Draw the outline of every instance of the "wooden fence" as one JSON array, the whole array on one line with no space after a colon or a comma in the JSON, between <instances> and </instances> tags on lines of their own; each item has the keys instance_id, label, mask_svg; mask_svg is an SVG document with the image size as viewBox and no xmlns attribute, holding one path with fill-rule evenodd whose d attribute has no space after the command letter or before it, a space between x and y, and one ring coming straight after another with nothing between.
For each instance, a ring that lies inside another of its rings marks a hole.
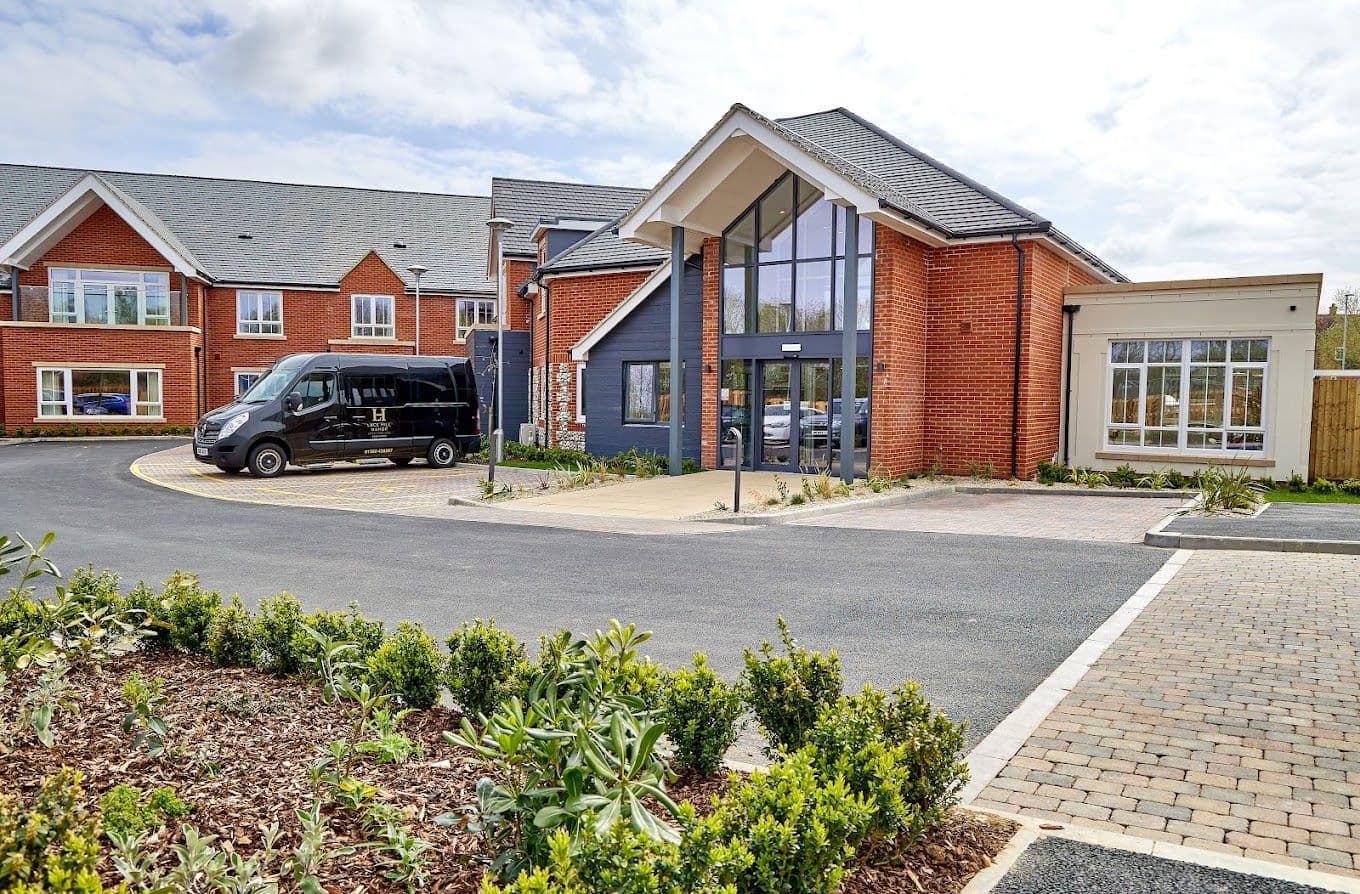
<instances>
[{"instance_id":1,"label":"wooden fence","mask_svg":"<svg viewBox=\"0 0 1360 894\"><path fill-rule=\"evenodd\" d=\"M1310 477L1338 481L1360 477L1360 376L1330 376L1319 374L1314 381L1310 461Z\"/></svg>"}]
</instances>

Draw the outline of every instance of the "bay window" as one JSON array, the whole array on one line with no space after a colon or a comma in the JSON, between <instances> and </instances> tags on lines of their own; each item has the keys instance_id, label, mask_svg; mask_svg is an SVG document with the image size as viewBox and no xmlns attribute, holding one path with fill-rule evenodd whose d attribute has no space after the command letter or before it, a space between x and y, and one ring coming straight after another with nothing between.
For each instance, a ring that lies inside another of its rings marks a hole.
<instances>
[{"instance_id":1,"label":"bay window","mask_svg":"<svg viewBox=\"0 0 1360 894\"><path fill-rule=\"evenodd\" d=\"M49 267L49 321L55 323L105 324L156 326L170 326L169 273Z\"/></svg>"},{"instance_id":2,"label":"bay window","mask_svg":"<svg viewBox=\"0 0 1360 894\"><path fill-rule=\"evenodd\" d=\"M458 299L456 303L456 324L455 339L459 342L464 342L471 331L475 326L496 323L496 301L492 299Z\"/></svg>"},{"instance_id":3,"label":"bay window","mask_svg":"<svg viewBox=\"0 0 1360 894\"><path fill-rule=\"evenodd\" d=\"M49 367L37 369L38 418L78 418L100 416L130 416L160 419L164 414L161 369L61 367Z\"/></svg>"},{"instance_id":4,"label":"bay window","mask_svg":"<svg viewBox=\"0 0 1360 894\"><path fill-rule=\"evenodd\" d=\"M363 295L357 294L352 296L352 337L390 339L395 338L395 298L389 295Z\"/></svg>"},{"instance_id":5,"label":"bay window","mask_svg":"<svg viewBox=\"0 0 1360 894\"><path fill-rule=\"evenodd\" d=\"M723 234L722 311L724 334L835 331L844 328L844 240L847 212L827 199L819 189L790 173L783 176ZM859 217L857 305L856 328L869 329L872 307L873 254L873 222Z\"/></svg>"},{"instance_id":6,"label":"bay window","mask_svg":"<svg viewBox=\"0 0 1360 894\"><path fill-rule=\"evenodd\" d=\"M240 335L283 335L282 304L282 293L275 291L257 291L237 290L237 323L236 332Z\"/></svg>"},{"instance_id":7,"label":"bay window","mask_svg":"<svg viewBox=\"0 0 1360 894\"><path fill-rule=\"evenodd\" d=\"M1109 366L1109 396L1106 445L1116 448L1178 449L1192 452L1221 451L1263 452L1265 435L1264 400L1270 342L1268 338L1116 340L1110 343Z\"/></svg>"}]
</instances>

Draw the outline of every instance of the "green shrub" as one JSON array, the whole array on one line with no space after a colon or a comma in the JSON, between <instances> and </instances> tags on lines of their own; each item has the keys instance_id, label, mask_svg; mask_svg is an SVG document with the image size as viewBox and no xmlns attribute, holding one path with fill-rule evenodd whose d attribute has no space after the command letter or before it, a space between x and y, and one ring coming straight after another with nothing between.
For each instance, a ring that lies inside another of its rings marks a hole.
<instances>
[{"instance_id":1,"label":"green shrub","mask_svg":"<svg viewBox=\"0 0 1360 894\"><path fill-rule=\"evenodd\" d=\"M834 650L826 655L804 649L794 638L781 617L777 622L786 655L776 656L769 641L763 642L758 654L749 649L745 650L742 684L744 698L770 741L770 756L797 749L822 712L840 697L843 683L838 657Z\"/></svg>"},{"instance_id":2,"label":"green shrub","mask_svg":"<svg viewBox=\"0 0 1360 894\"><path fill-rule=\"evenodd\" d=\"M530 671L530 667L524 648L511 634L496 627L493 619L485 622L478 618L471 623L466 622L445 640L449 655L445 681L454 701L465 714L476 716L489 714L511 696L523 693Z\"/></svg>"},{"instance_id":3,"label":"green shrub","mask_svg":"<svg viewBox=\"0 0 1360 894\"><path fill-rule=\"evenodd\" d=\"M402 622L394 634L388 637L369 660L369 681L375 688L398 696L406 706L426 710L439 702L443 663L438 646L419 623Z\"/></svg>"},{"instance_id":4,"label":"green shrub","mask_svg":"<svg viewBox=\"0 0 1360 894\"><path fill-rule=\"evenodd\" d=\"M258 653L255 635L254 619L237 594L233 596L230 604L219 608L214 614L208 630L205 646L206 653L217 667L254 667Z\"/></svg>"},{"instance_id":5,"label":"green shrub","mask_svg":"<svg viewBox=\"0 0 1360 894\"><path fill-rule=\"evenodd\" d=\"M172 646L182 651L195 654L204 652L209 625L221 602L219 594L203 590L196 575L175 571L165 585L162 596L165 620L169 627L169 641Z\"/></svg>"},{"instance_id":6,"label":"green shrub","mask_svg":"<svg viewBox=\"0 0 1360 894\"><path fill-rule=\"evenodd\" d=\"M1041 461L1037 462L1037 473L1036 478L1039 483L1046 484L1057 484L1070 482L1072 478L1072 470L1065 464Z\"/></svg>"},{"instance_id":7,"label":"green shrub","mask_svg":"<svg viewBox=\"0 0 1360 894\"><path fill-rule=\"evenodd\" d=\"M558 829L549 838L549 856L545 867L525 872L503 888L487 880L481 894L595 894L602 891L612 894L736 894L735 878L753 862L741 844L731 845L716 840L713 834L688 835L678 844L656 840L620 822L603 833L588 825L575 842L565 830ZM708 829L712 824L695 822L691 805L681 805L685 827L700 825Z\"/></svg>"},{"instance_id":8,"label":"green shrub","mask_svg":"<svg viewBox=\"0 0 1360 894\"><path fill-rule=\"evenodd\" d=\"M735 781L713 815L710 828L697 832L701 837L709 833L728 846L749 852L751 862L736 875L738 892L807 892L811 894L832 894L839 889L846 865L874 824L875 806L869 799L852 793L843 778L820 778L813 766L807 748L785 757L766 770L756 770L746 781Z\"/></svg>"},{"instance_id":9,"label":"green shrub","mask_svg":"<svg viewBox=\"0 0 1360 894\"><path fill-rule=\"evenodd\" d=\"M1126 463L1121 465L1107 474L1111 485L1118 487L1136 487L1141 475L1130 465Z\"/></svg>"},{"instance_id":10,"label":"green shrub","mask_svg":"<svg viewBox=\"0 0 1360 894\"><path fill-rule=\"evenodd\" d=\"M12 669L27 650L27 644L41 637L45 637L49 628L48 615L43 606L24 588L17 588L0 601L0 670Z\"/></svg>"},{"instance_id":11,"label":"green shrub","mask_svg":"<svg viewBox=\"0 0 1360 894\"><path fill-rule=\"evenodd\" d=\"M303 612L299 600L290 593L282 592L261 602L254 623L259 666L267 672L279 675L297 674L305 666L302 655L306 635L302 627Z\"/></svg>"},{"instance_id":12,"label":"green shrub","mask_svg":"<svg viewBox=\"0 0 1360 894\"><path fill-rule=\"evenodd\" d=\"M1292 473L1287 483L1287 487L1290 492L1297 493L1304 493L1307 489L1307 482L1303 475L1296 472Z\"/></svg>"},{"instance_id":13,"label":"green shrub","mask_svg":"<svg viewBox=\"0 0 1360 894\"><path fill-rule=\"evenodd\" d=\"M1351 478L1344 481L1339 485L1341 491L1349 495L1356 496L1360 496L1360 479Z\"/></svg>"},{"instance_id":14,"label":"green shrub","mask_svg":"<svg viewBox=\"0 0 1360 894\"><path fill-rule=\"evenodd\" d=\"M1334 483L1324 478L1318 478L1313 481L1309 488L1311 493L1319 495L1332 495L1339 492L1339 487Z\"/></svg>"},{"instance_id":15,"label":"green shrub","mask_svg":"<svg viewBox=\"0 0 1360 894\"><path fill-rule=\"evenodd\" d=\"M680 834L653 811L658 807L676 816L680 810L664 791L667 770L656 746L664 730L644 707L641 697L622 691L633 678L626 666L640 660L638 649L651 636L612 620L610 630L581 640L564 631L543 639L540 659L524 700L514 696L489 716L479 730L465 714L456 733L444 733L449 742L474 751L495 775L477 783L477 800L470 817L440 818L458 824L469 820L486 835L495 857L491 870L507 878L548 863L552 830L561 828L576 846L591 827L603 834L617 821L627 823L635 832L664 841L679 842Z\"/></svg>"},{"instance_id":16,"label":"green shrub","mask_svg":"<svg viewBox=\"0 0 1360 894\"><path fill-rule=\"evenodd\" d=\"M115 572L108 570L96 572L92 564L73 569L66 585L67 592L99 607L116 606L122 601L119 592L119 577Z\"/></svg>"},{"instance_id":17,"label":"green shrub","mask_svg":"<svg viewBox=\"0 0 1360 894\"><path fill-rule=\"evenodd\" d=\"M843 777L853 792L875 803L875 831L884 839L904 838L912 843L941 824L948 809L955 804L968 776L963 757L965 724L953 724L944 713L935 711L913 681L895 688L891 701L883 691L867 685L861 693L843 698L825 712L806 738L811 760L823 778Z\"/></svg>"},{"instance_id":18,"label":"green shrub","mask_svg":"<svg viewBox=\"0 0 1360 894\"><path fill-rule=\"evenodd\" d=\"M346 657L351 660L365 664L383 643L385 635L383 622L367 619L358 612L358 602L350 601L347 612L319 610L303 616L301 622L333 641L353 643L354 649ZM314 668L320 655L320 646L314 638L301 631L301 639L294 644L305 667Z\"/></svg>"},{"instance_id":19,"label":"green shrub","mask_svg":"<svg viewBox=\"0 0 1360 894\"><path fill-rule=\"evenodd\" d=\"M99 801L104 830L114 835L134 834L166 825L170 821L188 815L192 808L178 797L174 789L170 787L158 788L145 797L140 789L132 785L120 784L110 789Z\"/></svg>"},{"instance_id":20,"label":"green shrub","mask_svg":"<svg viewBox=\"0 0 1360 894\"><path fill-rule=\"evenodd\" d=\"M0 891L30 894L98 894L104 890L96 868L100 856L98 816L90 813L84 805L80 772L65 768L44 781L32 804L26 806L8 794L0 794Z\"/></svg>"},{"instance_id":21,"label":"green shrub","mask_svg":"<svg viewBox=\"0 0 1360 894\"><path fill-rule=\"evenodd\" d=\"M134 610L141 613L142 622L150 634L147 640L148 645L164 644L168 641L171 628L167 603L162 596L144 582L139 583L121 599L121 607L126 611Z\"/></svg>"},{"instance_id":22,"label":"green shrub","mask_svg":"<svg viewBox=\"0 0 1360 894\"><path fill-rule=\"evenodd\" d=\"M1181 471L1174 469L1169 469L1166 474L1168 487L1174 489L1181 489L1185 488L1188 482L1186 476Z\"/></svg>"},{"instance_id":23,"label":"green shrub","mask_svg":"<svg viewBox=\"0 0 1360 894\"><path fill-rule=\"evenodd\" d=\"M738 737L737 721L742 711L740 693L711 669L704 653L695 653L692 669L682 668L666 674L659 716L674 747L676 765L710 776L720 767L725 754Z\"/></svg>"}]
</instances>

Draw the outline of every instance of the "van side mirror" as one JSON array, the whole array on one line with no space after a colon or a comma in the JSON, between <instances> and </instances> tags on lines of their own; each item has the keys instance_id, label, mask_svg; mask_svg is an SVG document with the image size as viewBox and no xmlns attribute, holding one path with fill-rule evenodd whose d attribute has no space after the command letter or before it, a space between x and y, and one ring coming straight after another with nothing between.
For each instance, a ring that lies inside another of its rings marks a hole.
<instances>
[{"instance_id":1,"label":"van side mirror","mask_svg":"<svg viewBox=\"0 0 1360 894\"><path fill-rule=\"evenodd\" d=\"M303 401L302 396L299 392L294 391L289 393L285 398L285 405L288 410L293 413L297 413L301 409Z\"/></svg>"}]
</instances>

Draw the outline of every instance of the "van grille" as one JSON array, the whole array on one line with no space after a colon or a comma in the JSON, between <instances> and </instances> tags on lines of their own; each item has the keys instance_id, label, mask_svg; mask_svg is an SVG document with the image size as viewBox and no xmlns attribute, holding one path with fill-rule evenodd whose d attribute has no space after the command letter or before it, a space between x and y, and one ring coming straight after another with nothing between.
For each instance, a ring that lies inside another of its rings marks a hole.
<instances>
[{"instance_id":1,"label":"van grille","mask_svg":"<svg viewBox=\"0 0 1360 894\"><path fill-rule=\"evenodd\" d=\"M218 440L219 434L220 426L210 426L206 423L202 423L196 428L195 439L195 443L202 446L211 446Z\"/></svg>"}]
</instances>

